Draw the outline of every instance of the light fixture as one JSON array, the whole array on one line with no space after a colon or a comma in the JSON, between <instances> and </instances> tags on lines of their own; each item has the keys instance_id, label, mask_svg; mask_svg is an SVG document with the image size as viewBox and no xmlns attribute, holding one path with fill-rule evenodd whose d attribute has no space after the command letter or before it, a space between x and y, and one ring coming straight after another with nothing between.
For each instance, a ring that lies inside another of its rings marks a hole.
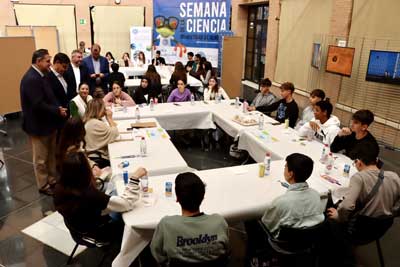
<instances>
[{"instance_id":1,"label":"light fixture","mask_svg":"<svg viewBox=\"0 0 400 267\"><path fill-rule=\"evenodd\" d=\"M115 0L115 4L119 5L121 2L121 0Z\"/></svg>"}]
</instances>

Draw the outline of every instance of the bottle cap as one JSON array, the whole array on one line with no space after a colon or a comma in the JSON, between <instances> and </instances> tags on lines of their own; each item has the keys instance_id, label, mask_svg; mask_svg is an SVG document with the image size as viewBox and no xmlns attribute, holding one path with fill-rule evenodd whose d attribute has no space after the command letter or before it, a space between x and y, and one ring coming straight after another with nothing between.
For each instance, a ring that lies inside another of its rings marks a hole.
<instances>
[{"instance_id":1,"label":"bottle cap","mask_svg":"<svg viewBox=\"0 0 400 267\"><path fill-rule=\"evenodd\" d=\"M145 137L141 137L141 140L145 140Z\"/></svg>"},{"instance_id":2,"label":"bottle cap","mask_svg":"<svg viewBox=\"0 0 400 267\"><path fill-rule=\"evenodd\" d=\"M272 155L268 152L267 151L266 156L270 156L269 157Z\"/></svg>"}]
</instances>

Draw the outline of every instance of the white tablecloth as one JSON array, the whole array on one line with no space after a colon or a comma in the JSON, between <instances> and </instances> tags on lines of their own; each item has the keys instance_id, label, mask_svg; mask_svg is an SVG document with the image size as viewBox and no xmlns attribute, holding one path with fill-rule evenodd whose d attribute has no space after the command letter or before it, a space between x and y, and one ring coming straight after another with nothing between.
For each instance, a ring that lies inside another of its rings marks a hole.
<instances>
[{"instance_id":1,"label":"white tablecloth","mask_svg":"<svg viewBox=\"0 0 400 267\"><path fill-rule=\"evenodd\" d=\"M154 110L150 110L149 106L140 107L140 112L141 118L156 118L162 127L167 130L197 129L208 129L212 128L215 129L215 125L212 119L212 115L208 109L203 105L201 103L203 102L196 102L194 106L189 102L181 102L176 105L172 103L164 103L155 105ZM118 120L131 119L135 119L135 112L136 106L132 107L128 107L127 112L119 111L113 112L113 119Z\"/></svg>"},{"instance_id":2,"label":"white tablecloth","mask_svg":"<svg viewBox=\"0 0 400 267\"><path fill-rule=\"evenodd\" d=\"M129 161L129 166L124 169L131 173L139 166L144 167L148 170L149 176L161 175L181 172L189 170L187 164L173 144L165 132L158 128L151 128L147 129L135 130L133 134L134 141L124 141L112 143L108 146L112 171L113 175L121 175L123 170L118 165L124 161ZM144 158L140 156L140 141L142 135L146 138L147 154ZM132 121L127 120L125 121L117 121L119 130L126 131ZM120 158L123 156L127 156L129 155L134 155L134 158Z\"/></svg>"},{"instance_id":3,"label":"white tablecloth","mask_svg":"<svg viewBox=\"0 0 400 267\"><path fill-rule=\"evenodd\" d=\"M147 66L143 67L121 67L119 68L119 72L123 73L126 78L130 76L141 76L145 74L147 70Z\"/></svg>"},{"instance_id":4,"label":"white tablecloth","mask_svg":"<svg viewBox=\"0 0 400 267\"><path fill-rule=\"evenodd\" d=\"M203 181L207 184L205 197L200 209L207 214L220 213L230 224L238 221L262 217L267 205L273 200L287 191L278 181L284 181L283 173L285 161L281 160L271 162L271 175L263 178L258 178L258 164L240 166L208 170L196 172ZM181 209L174 196L170 197L165 197L165 181L174 182L176 175L165 175L158 177L151 177L149 180L149 185L153 190L152 197L155 201L153 206L145 206L140 199L135 208L131 211L123 214L123 218L125 222L126 226L124 234L124 241L121 248L121 252L116 259L119 265L112 266L128 266L139 254L141 250L151 239L151 233L155 228L163 216L181 214ZM317 164L312 176L308 181L310 186L316 190L321 194L325 194L330 189L334 189L339 186L331 183L319 177L320 170L320 166ZM348 184L348 178L341 177L340 172L333 171L331 175L344 185ZM117 186L117 190L120 191L124 188L120 182ZM321 203L321 212L324 207Z\"/></svg>"},{"instance_id":5,"label":"white tablecloth","mask_svg":"<svg viewBox=\"0 0 400 267\"><path fill-rule=\"evenodd\" d=\"M141 79L126 79L124 85L127 87L139 87L140 85ZM169 79L162 78L161 80L161 84L164 85L170 84L169 83Z\"/></svg>"}]
</instances>

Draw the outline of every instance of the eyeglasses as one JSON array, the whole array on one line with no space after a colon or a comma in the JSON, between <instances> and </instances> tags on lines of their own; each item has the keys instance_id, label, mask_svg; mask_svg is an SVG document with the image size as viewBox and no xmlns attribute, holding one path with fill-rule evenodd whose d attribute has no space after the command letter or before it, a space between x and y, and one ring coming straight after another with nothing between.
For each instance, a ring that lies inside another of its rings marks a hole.
<instances>
[{"instance_id":1,"label":"eyeglasses","mask_svg":"<svg viewBox=\"0 0 400 267\"><path fill-rule=\"evenodd\" d=\"M168 27L173 30L177 29L177 28L179 24L178 18L174 17L169 17L167 18L163 16L156 16L154 19L155 24L156 28Z\"/></svg>"}]
</instances>

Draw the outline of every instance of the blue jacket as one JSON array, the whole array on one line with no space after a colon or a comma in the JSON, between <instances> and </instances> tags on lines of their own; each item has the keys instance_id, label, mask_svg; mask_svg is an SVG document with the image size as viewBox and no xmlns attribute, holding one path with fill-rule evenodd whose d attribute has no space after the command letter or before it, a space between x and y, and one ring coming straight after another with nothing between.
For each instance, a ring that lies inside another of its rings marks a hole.
<instances>
[{"instance_id":1,"label":"blue jacket","mask_svg":"<svg viewBox=\"0 0 400 267\"><path fill-rule=\"evenodd\" d=\"M23 77L20 84L20 94L23 117L23 129L27 134L35 136L44 136L52 134L57 128L61 119L61 115L59 113L59 107L60 105L57 100L46 76L42 77L33 67L30 67Z\"/></svg>"},{"instance_id":2,"label":"blue jacket","mask_svg":"<svg viewBox=\"0 0 400 267\"><path fill-rule=\"evenodd\" d=\"M101 79L101 83L100 85L103 89L105 93L108 92L108 85L107 87L108 81L108 77L110 72L109 67L109 63L108 61L105 57L101 56L99 57L100 65L100 72L104 74L105 75L103 79ZM89 78L88 78L90 89L90 93L91 95L94 91L96 86L96 79L90 78L90 75L95 73L92 56L89 56L84 58L82 63L86 68L88 70L88 74Z\"/></svg>"}]
</instances>

